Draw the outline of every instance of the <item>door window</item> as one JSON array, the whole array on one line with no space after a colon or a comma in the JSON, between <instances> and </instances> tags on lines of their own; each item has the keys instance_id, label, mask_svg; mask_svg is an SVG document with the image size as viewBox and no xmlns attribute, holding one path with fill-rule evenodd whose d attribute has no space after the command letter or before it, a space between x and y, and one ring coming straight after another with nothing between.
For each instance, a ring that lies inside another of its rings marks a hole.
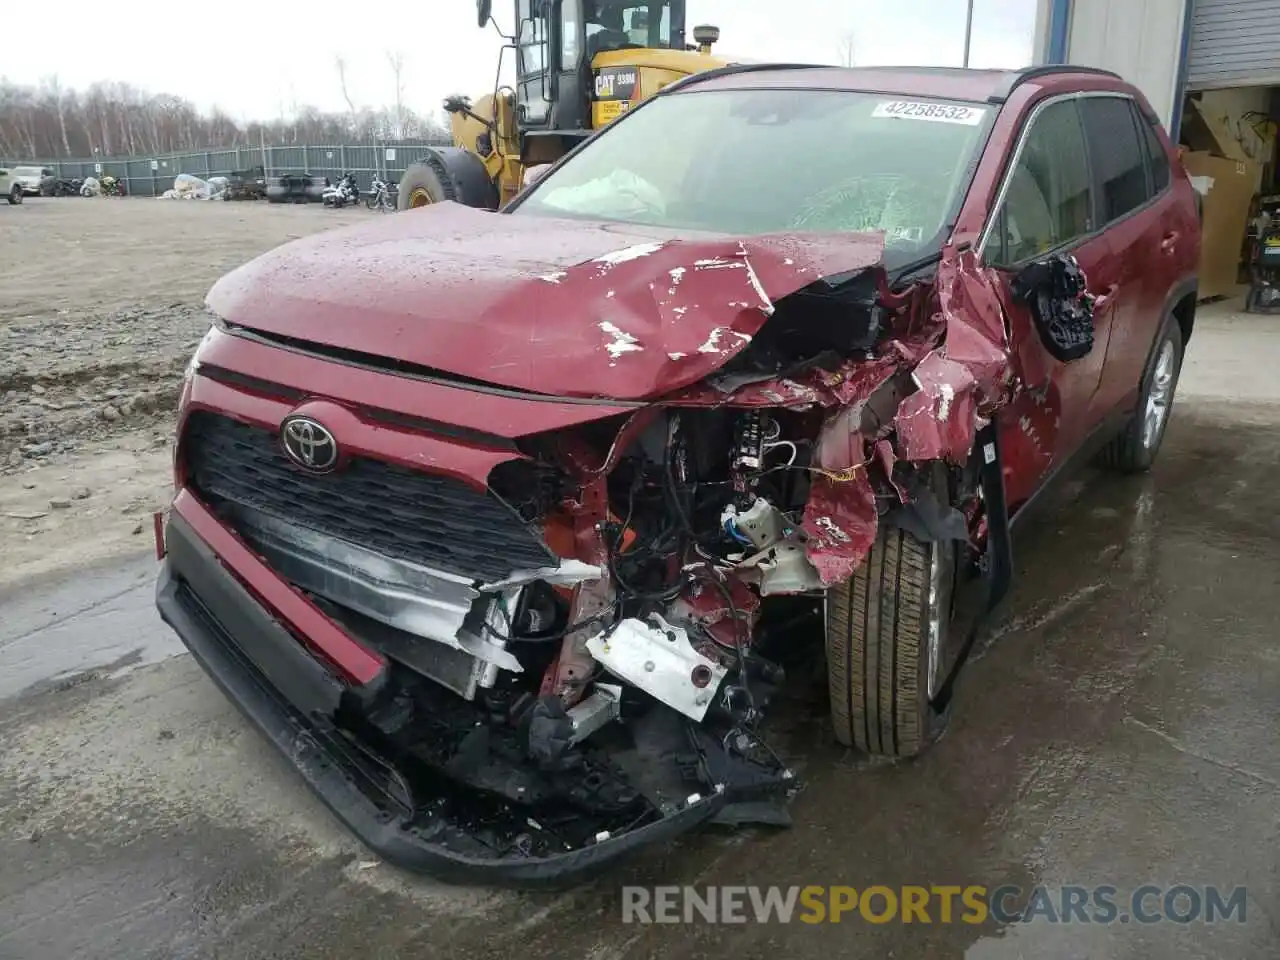
<instances>
[{"instance_id":1,"label":"door window","mask_svg":"<svg viewBox=\"0 0 1280 960\"><path fill-rule=\"evenodd\" d=\"M573 70L577 68L579 53L579 33L581 22L581 13L577 0L566 0L561 6L561 61L558 69L565 70Z\"/></svg>"},{"instance_id":2,"label":"door window","mask_svg":"<svg viewBox=\"0 0 1280 960\"><path fill-rule=\"evenodd\" d=\"M672 48L676 45L673 36L670 4L669 0L586 0L586 33L591 54L607 50L631 48Z\"/></svg>"},{"instance_id":3,"label":"door window","mask_svg":"<svg viewBox=\"0 0 1280 960\"><path fill-rule=\"evenodd\" d=\"M1010 176L1002 206L997 215L991 239L989 258L996 263L1011 265L1063 246L1092 231L1092 207L1090 179L1082 129L1075 100L1064 100L1048 104L1035 116L1024 140L1018 161Z\"/></svg>"},{"instance_id":4,"label":"door window","mask_svg":"<svg viewBox=\"0 0 1280 960\"><path fill-rule=\"evenodd\" d=\"M1139 116L1138 121L1143 132L1145 141L1151 175L1153 194L1159 194L1170 184L1170 166L1168 156L1156 130L1154 122L1143 117Z\"/></svg>"},{"instance_id":5,"label":"door window","mask_svg":"<svg viewBox=\"0 0 1280 960\"><path fill-rule=\"evenodd\" d=\"M1108 223L1125 215L1149 200L1144 159L1145 147L1140 143L1131 100L1126 97L1085 97L1079 101L1089 145L1095 183L1098 189L1103 223Z\"/></svg>"},{"instance_id":6,"label":"door window","mask_svg":"<svg viewBox=\"0 0 1280 960\"><path fill-rule=\"evenodd\" d=\"M546 119L550 107L547 94L547 67L546 58L548 30L544 14L533 15L530 0L520 0L518 7L518 101L528 121L536 123Z\"/></svg>"}]
</instances>

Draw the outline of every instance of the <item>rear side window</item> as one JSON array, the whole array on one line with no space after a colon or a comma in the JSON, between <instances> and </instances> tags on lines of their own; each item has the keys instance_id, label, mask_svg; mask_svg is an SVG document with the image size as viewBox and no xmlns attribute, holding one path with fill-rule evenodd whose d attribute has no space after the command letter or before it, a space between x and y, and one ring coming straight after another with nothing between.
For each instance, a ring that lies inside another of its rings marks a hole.
<instances>
[{"instance_id":1,"label":"rear side window","mask_svg":"<svg viewBox=\"0 0 1280 960\"><path fill-rule=\"evenodd\" d=\"M1131 100L1119 97L1084 97L1079 101L1089 146L1095 182L1099 191L1103 221L1110 222L1123 216L1149 200L1145 168L1145 147L1140 143Z\"/></svg>"},{"instance_id":2,"label":"rear side window","mask_svg":"<svg viewBox=\"0 0 1280 960\"><path fill-rule=\"evenodd\" d=\"M1004 200L991 237L991 261L1003 264L1013 264L1065 245L1092 231L1092 205L1089 170L1082 129L1075 101L1065 100L1050 104L1036 115L1026 135L1017 164L1011 172Z\"/></svg>"},{"instance_id":3,"label":"rear side window","mask_svg":"<svg viewBox=\"0 0 1280 960\"><path fill-rule=\"evenodd\" d=\"M1139 114L1138 119L1140 127L1143 131L1151 171L1153 194L1161 193L1170 183L1170 166L1168 156L1155 128L1154 122L1143 117Z\"/></svg>"}]
</instances>

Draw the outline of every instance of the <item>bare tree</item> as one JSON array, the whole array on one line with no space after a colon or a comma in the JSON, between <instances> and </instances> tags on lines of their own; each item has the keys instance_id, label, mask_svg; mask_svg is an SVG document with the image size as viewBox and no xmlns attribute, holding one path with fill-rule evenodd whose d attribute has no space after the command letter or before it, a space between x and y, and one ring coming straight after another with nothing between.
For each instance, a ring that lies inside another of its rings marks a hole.
<instances>
[{"instance_id":1,"label":"bare tree","mask_svg":"<svg viewBox=\"0 0 1280 960\"><path fill-rule=\"evenodd\" d=\"M394 99L395 119L393 139L404 139L403 98L404 87L403 82L404 56L402 52L388 50L386 54L394 79Z\"/></svg>"},{"instance_id":2,"label":"bare tree","mask_svg":"<svg viewBox=\"0 0 1280 960\"><path fill-rule=\"evenodd\" d=\"M328 113L295 102L287 115L284 102L276 119L266 123L238 121L218 111L202 112L183 98L165 94L152 94L123 83L96 83L84 91L62 88L56 77L47 79L38 87L19 85L0 78L0 158L8 162L51 160L58 158L101 159L119 154L145 158L175 152L243 146L256 148L291 143L355 143L394 138L448 138L447 130L436 115L419 115L403 102L403 92L394 107L358 109L348 97L349 113Z\"/></svg>"},{"instance_id":3,"label":"bare tree","mask_svg":"<svg viewBox=\"0 0 1280 960\"><path fill-rule=\"evenodd\" d=\"M348 90L346 75L346 64L344 58L340 55L335 55L335 65L337 72L342 95L348 107L350 114L353 128L357 126L357 111Z\"/></svg>"},{"instance_id":4,"label":"bare tree","mask_svg":"<svg viewBox=\"0 0 1280 960\"><path fill-rule=\"evenodd\" d=\"M842 66L847 67L851 67L855 66L856 56L856 35L852 32L846 32L841 37L838 46L838 63Z\"/></svg>"},{"instance_id":5,"label":"bare tree","mask_svg":"<svg viewBox=\"0 0 1280 960\"><path fill-rule=\"evenodd\" d=\"M70 157L71 151L66 126L64 98L58 75L54 73L45 79L45 84L54 101L56 110L63 156Z\"/></svg>"}]
</instances>

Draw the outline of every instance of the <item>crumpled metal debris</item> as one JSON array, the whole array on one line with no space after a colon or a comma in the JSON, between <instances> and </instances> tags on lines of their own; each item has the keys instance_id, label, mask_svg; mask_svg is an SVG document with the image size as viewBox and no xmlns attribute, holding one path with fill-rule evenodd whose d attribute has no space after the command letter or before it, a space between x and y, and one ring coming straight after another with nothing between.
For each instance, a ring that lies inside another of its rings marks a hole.
<instances>
[{"instance_id":1,"label":"crumpled metal debris","mask_svg":"<svg viewBox=\"0 0 1280 960\"><path fill-rule=\"evenodd\" d=\"M896 311L889 339L877 357L849 359L833 372L815 369L789 379L751 383L717 400L737 406L770 406L797 409L820 407L830 410L815 447L814 474L803 518L807 555L825 586L843 581L862 563L874 542L879 520L876 487L881 484L901 503L911 498L894 476L896 464L918 465L939 459L962 465L970 455L977 432L1012 395L1013 378L1004 313L992 275L978 264L974 252L945 249L932 285L922 284L900 295L882 289L880 301ZM901 400L889 425L863 416L866 405L896 374L910 372L916 390ZM714 389L703 384L683 395L680 400L708 400ZM955 535L954 517L950 517L949 535ZM936 290L936 305L929 295Z\"/></svg>"}]
</instances>

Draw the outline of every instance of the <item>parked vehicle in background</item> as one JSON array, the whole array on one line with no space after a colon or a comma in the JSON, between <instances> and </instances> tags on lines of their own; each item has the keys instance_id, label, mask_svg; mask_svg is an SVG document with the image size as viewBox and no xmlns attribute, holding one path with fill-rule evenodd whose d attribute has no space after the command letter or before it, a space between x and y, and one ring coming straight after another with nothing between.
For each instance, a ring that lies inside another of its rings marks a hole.
<instances>
[{"instance_id":1,"label":"parked vehicle in background","mask_svg":"<svg viewBox=\"0 0 1280 960\"><path fill-rule=\"evenodd\" d=\"M260 165L246 170L232 171L228 178L227 187L221 196L224 201L241 200L257 200L266 196L267 183L263 166Z\"/></svg>"},{"instance_id":2,"label":"parked vehicle in background","mask_svg":"<svg viewBox=\"0 0 1280 960\"><path fill-rule=\"evenodd\" d=\"M54 175L54 171L49 168L30 165L12 167L12 174L13 180L21 185L23 191L26 196L39 196L41 183L45 177Z\"/></svg>"},{"instance_id":3,"label":"parked vehicle in background","mask_svg":"<svg viewBox=\"0 0 1280 960\"><path fill-rule=\"evenodd\" d=\"M21 183L13 179L11 168L0 167L0 193L11 206L22 203L24 195Z\"/></svg>"},{"instance_id":4,"label":"parked vehicle in background","mask_svg":"<svg viewBox=\"0 0 1280 960\"><path fill-rule=\"evenodd\" d=\"M360 192L355 177L353 173L345 173L337 184L326 189L321 200L326 207L341 208L349 204L353 205L358 203Z\"/></svg>"},{"instance_id":5,"label":"parked vehicle in background","mask_svg":"<svg viewBox=\"0 0 1280 960\"><path fill-rule=\"evenodd\" d=\"M1115 74L1064 65L1019 71L802 67L751 63L679 79L623 114L495 213L451 201L286 243L219 280L205 301L215 322L196 353L180 400L173 505L163 528L157 606L204 667L361 838L390 862L450 876L528 883L579 872L708 821L785 823L796 776L765 738L764 720L788 662L825 667L835 739L871 755L915 757L943 731L976 628L1012 582L1011 529L1051 485L1088 457L1122 473L1150 469L1161 447L1195 313L1200 236L1193 188L1145 97ZM797 163L797 145L819 144L837 163Z\"/></svg>"},{"instance_id":6,"label":"parked vehicle in background","mask_svg":"<svg viewBox=\"0 0 1280 960\"><path fill-rule=\"evenodd\" d=\"M56 175L48 175L41 180L39 192L41 196L50 197L79 196L84 182L82 178L69 178Z\"/></svg>"},{"instance_id":7,"label":"parked vehicle in background","mask_svg":"<svg viewBox=\"0 0 1280 960\"><path fill-rule=\"evenodd\" d=\"M276 175L268 179L265 192L268 201L272 203L281 203L288 202L297 203L318 202L322 200L324 193L330 186L328 179L306 173Z\"/></svg>"},{"instance_id":8,"label":"parked vehicle in background","mask_svg":"<svg viewBox=\"0 0 1280 960\"><path fill-rule=\"evenodd\" d=\"M369 210L377 209L382 212L395 212L397 208L396 185L382 180L379 176L375 175L373 179L370 192L366 198L366 204Z\"/></svg>"}]
</instances>

